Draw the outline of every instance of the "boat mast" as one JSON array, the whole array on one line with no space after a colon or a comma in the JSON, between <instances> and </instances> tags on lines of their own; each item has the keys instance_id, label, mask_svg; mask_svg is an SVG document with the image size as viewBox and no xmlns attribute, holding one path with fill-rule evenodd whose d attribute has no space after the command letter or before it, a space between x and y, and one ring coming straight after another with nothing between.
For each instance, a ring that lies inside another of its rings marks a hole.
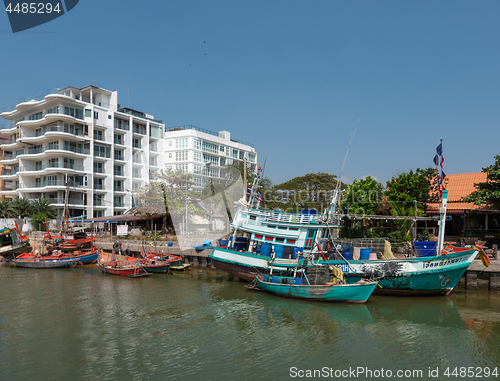
<instances>
[{"instance_id":1,"label":"boat mast","mask_svg":"<svg viewBox=\"0 0 500 381\"><path fill-rule=\"evenodd\" d=\"M338 177L337 184L333 194L332 200L328 210L324 210L327 217L327 221L331 222L335 213L341 187L341 178L344 166L356 131L359 124L360 118L359 118L357 123L351 134L350 140L341 169L340 173Z\"/></svg>"}]
</instances>

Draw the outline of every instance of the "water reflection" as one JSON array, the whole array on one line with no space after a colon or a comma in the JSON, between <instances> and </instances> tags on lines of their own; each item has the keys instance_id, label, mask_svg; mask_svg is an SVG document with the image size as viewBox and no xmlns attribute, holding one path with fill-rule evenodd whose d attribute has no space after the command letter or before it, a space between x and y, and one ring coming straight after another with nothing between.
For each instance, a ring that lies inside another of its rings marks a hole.
<instances>
[{"instance_id":1,"label":"water reflection","mask_svg":"<svg viewBox=\"0 0 500 381\"><path fill-rule=\"evenodd\" d=\"M103 275L97 269L81 268L56 271L19 269L0 266L0 286L3 292L0 313L0 368L4 379L188 379L192 380L288 378L291 365L303 369L314 369L326 366L341 369L351 366L399 369L457 366L495 366L499 365L500 319L500 295L493 293L454 292L449 298L404 298L372 297L366 305L345 305L292 300L245 289L244 283L229 281L224 273L206 270L155 276L140 279Z\"/></svg>"}]
</instances>

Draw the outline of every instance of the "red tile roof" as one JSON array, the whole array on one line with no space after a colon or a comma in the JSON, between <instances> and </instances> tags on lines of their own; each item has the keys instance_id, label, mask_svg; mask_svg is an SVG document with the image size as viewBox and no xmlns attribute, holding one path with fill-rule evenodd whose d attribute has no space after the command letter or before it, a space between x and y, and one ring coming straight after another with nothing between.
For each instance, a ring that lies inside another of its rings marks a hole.
<instances>
[{"instance_id":1,"label":"red tile roof","mask_svg":"<svg viewBox=\"0 0 500 381\"><path fill-rule=\"evenodd\" d=\"M461 212L465 210L477 210L486 209L486 205L476 205L473 203L460 202L461 198L467 196L477 189L474 186L474 184L487 181L487 174L483 172L478 172L474 173L459 174L451 175L446 175L449 180L446 190L448 190L448 195L447 212ZM429 213L435 213L439 211L440 203L431 203L427 205Z\"/></svg>"}]
</instances>

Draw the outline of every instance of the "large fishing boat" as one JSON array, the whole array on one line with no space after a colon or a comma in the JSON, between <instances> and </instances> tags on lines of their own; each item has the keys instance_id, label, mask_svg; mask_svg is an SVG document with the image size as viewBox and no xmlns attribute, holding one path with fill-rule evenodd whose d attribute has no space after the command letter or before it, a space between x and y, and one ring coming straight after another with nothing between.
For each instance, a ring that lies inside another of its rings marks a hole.
<instances>
[{"instance_id":1,"label":"large fishing boat","mask_svg":"<svg viewBox=\"0 0 500 381\"><path fill-rule=\"evenodd\" d=\"M277 272L286 273L298 265L307 266L307 262L315 261L322 264L336 266L346 274L360 274L378 280L380 284L373 293L395 295L446 295L450 293L470 264L480 252L477 248L466 250L459 248L443 251L444 235L444 226L446 218L447 190L443 190L440 218L440 230L436 254L430 257L403 258L347 261L337 249L337 245L332 245L333 231L338 225L334 224L338 190L336 190L329 208L324 214L319 215L286 213L278 210L271 211L259 209L259 203L256 199L256 186L260 174L259 172L250 192L249 201L241 200L231 225L234 230L234 234L227 248L215 248L209 257L215 267L247 281L253 281L256 276L269 274L271 267ZM248 237L237 239L238 233L243 233ZM334 259L326 259L333 254Z\"/></svg>"}]
</instances>

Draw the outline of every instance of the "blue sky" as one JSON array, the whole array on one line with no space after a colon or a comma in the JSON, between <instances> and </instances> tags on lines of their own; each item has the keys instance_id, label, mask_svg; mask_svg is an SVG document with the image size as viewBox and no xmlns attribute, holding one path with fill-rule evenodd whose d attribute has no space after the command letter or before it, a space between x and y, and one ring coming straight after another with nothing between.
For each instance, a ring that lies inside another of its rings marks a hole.
<instances>
[{"instance_id":1,"label":"blue sky","mask_svg":"<svg viewBox=\"0 0 500 381\"><path fill-rule=\"evenodd\" d=\"M496 1L259 1L181 1L82 0L70 13L48 23L13 35L5 11L0 16L0 36L2 43L2 76L0 91L0 107L13 106L22 97L41 94L50 88L71 86L82 87L90 84L117 91L121 105L126 107L128 88L130 92L130 107L152 114L169 126L190 124L214 131L229 130L235 138L255 143L261 166L267 158L265 174L276 184L310 172L339 173L353 127L361 120L342 174L349 180L371 175L384 183L399 172L431 166L436 146L443 137L446 174L475 172L492 163L499 152L500 123L500 22L500 2Z\"/></svg>"}]
</instances>

